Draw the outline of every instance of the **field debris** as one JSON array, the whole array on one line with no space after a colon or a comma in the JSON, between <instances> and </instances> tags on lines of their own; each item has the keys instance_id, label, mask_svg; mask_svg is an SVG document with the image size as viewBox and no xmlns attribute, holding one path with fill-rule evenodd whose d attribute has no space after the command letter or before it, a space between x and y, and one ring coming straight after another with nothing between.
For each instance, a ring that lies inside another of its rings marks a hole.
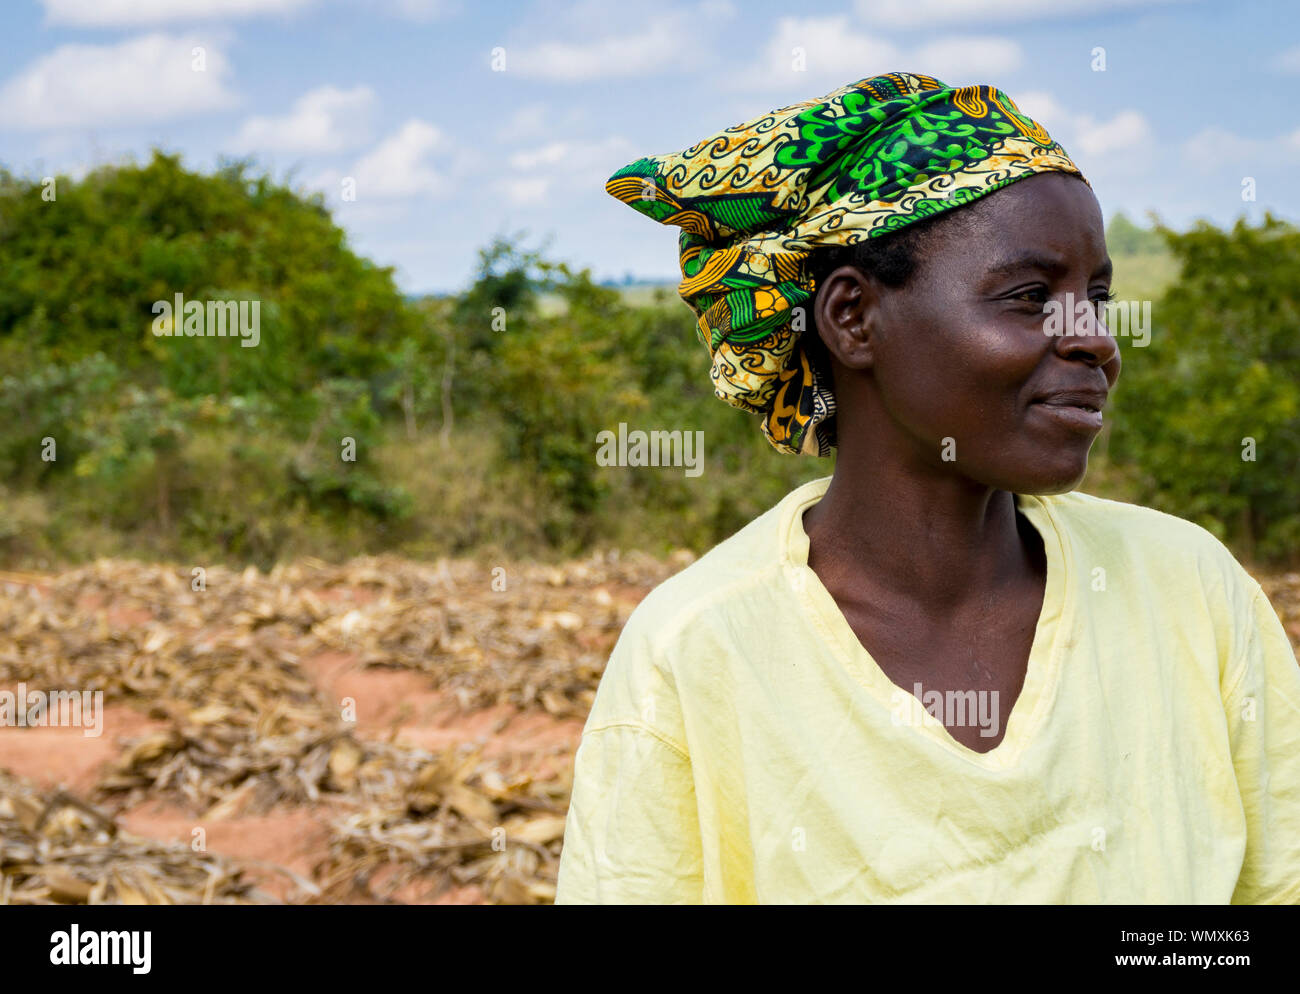
<instances>
[{"instance_id":1,"label":"field debris","mask_svg":"<svg viewBox=\"0 0 1300 994\"><path fill-rule=\"evenodd\" d=\"M9 775L0 781L4 890L12 902L262 903L276 900L245 882L235 861L193 852L186 846L131 839L117 828L116 817L148 803L166 803L205 823L307 806L329 826L328 851L287 899L310 903L427 899L472 884L490 903L546 903L552 901L570 785L570 761L539 779L526 756L484 757L480 741L432 751L365 737L302 663L324 653L342 654L361 668L408 671L467 713L502 705L560 720L584 720L613 642L639 598L690 560L607 554L560 566L361 559L339 567L308 559L261 572L106 561L53 574L0 573L0 689L18 684L103 692L105 705L129 706L158 724L156 730L117 740L117 752L83 798L58 790L60 816L82 826L63 849L53 849L21 826L52 803L40 790Z\"/></svg>"},{"instance_id":2,"label":"field debris","mask_svg":"<svg viewBox=\"0 0 1300 994\"><path fill-rule=\"evenodd\" d=\"M243 869L219 855L196 852L182 843L165 844L121 831L113 818L61 791L43 792L0 769L0 905L43 904L267 904L273 900L243 878Z\"/></svg>"}]
</instances>

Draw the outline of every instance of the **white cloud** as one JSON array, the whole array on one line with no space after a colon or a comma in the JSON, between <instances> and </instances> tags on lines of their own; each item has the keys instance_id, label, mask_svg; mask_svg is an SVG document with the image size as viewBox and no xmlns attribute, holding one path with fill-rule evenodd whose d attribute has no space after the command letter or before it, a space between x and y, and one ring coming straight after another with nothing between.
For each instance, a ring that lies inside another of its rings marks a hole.
<instances>
[{"instance_id":1,"label":"white cloud","mask_svg":"<svg viewBox=\"0 0 1300 994\"><path fill-rule=\"evenodd\" d=\"M1013 99L1022 112L1045 127L1055 137L1054 126L1073 120L1073 116L1067 112L1051 93L1043 91L1026 91L1015 95Z\"/></svg>"},{"instance_id":2,"label":"white cloud","mask_svg":"<svg viewBox=\"0 0 1300 994\"><path fill-rule=\"evenodd\" d=\"M330 205L335 212L336 221L345 222L351 236L359 225L372 230L392 226L399 228L402 224L411 220L411 206L406 200L394 199L384 200L363 198L356 201L343 201L336 196L340 187L337 175L333 181L321 187L333 201ZM385 237L385 249L390 258L397 257L402 253Z\"/></svg>"},{"instance_id":3,"label":"white cloud","mask_svg":"<svg viewBox=\"0 0 1300 994\"><path fill-rule=\"evenodd\" d=\"M609 176L635 156L630 142L622 137L613 136L598 140L560 140L517 152L510 157L509 166L514 172L498 182L497 186L511 203L522 205L538 203L555 194L590 196L600 192Z\"/></svg>"},{"instance_id":4,"label":"white cloud","mask_svg":"<svg viewBox=\"0 0 1300 994\"><path fill-rule=\"evenodd\" d=\"M1204 129L1182 144L1182 153L1187 163L1203 173L1226 167L1257 172L1282 163L1300 163L1300 130L1274 137L1247 137L1212 125Z\"/></svg>"},{"instance_id":5,"label":"white cloud","mask_svg":"<svg viewBox=\"0 0 1300 994\"><path fill-rule=\"evenodd\" d=\"M1236 164L1248 161L1254 152L1268 144L1263 141L1249 139L1218 127L1210 127L1204 129L1182 144L1185 161L1199 169L1208 170L1230 163Z\"/></svg>"},{"instance_id":6,"label":"white cloud","mask_svg":"<svg viewBox=\"0 0 1300 994\"><path fill-rule=\"evenodd\" d=\"M236 140L238 147L249 149L282 149L306 152L335 152L365 142L370 116L376 101L374 92L364 85L346 91L327 85L308 92L296 101L291 112L284 116L255 116L245 122Z\"/></svg>"},{"instance_id":7,"label":"white cloud","mask_svg":"<svg viewBox=\"0 0 1300 994\"><path fill-rule=\"evenodd\" d=\"M901 52L892 42L870 36L853 27L845 16L803 18L784 17L779 20L771 38L749 70L733 77L732 85L737 89L758 90L784 89L797 81L805 91L821 86L837 86L876 74L900 69ZM805 98L814 94L804 93Z\"/></svg>"},{"instance_id":8,"label":"white cloud","mask_svg":"<svg viewBox=\"0 0 1300 994\"><path fill-rule=\"evenodd\" d=\"M161 121L231 106L237 101L224 85L230 67L224 55L205 37L152 34L105 46L67 44L41 57L0 86L0 126L26 130L44 130L65 127L102 126ZM196 49L202 49L203 70L196 70Z\"/></svg>"},{"instance_id":9,"label":"white cloud","mask_svg":"<svg viewBox=\"0 0 1300 994\"><path fill-rule=\"evenodd\" d=\"M373 196L384 198L443 194L447 186L444 176L433 168L427 160L430 152L441 143L441 134L435 126L418 119L410 119L396 132L380 142L376 148L357 162L353 170L357 185L357 198Z\"/></svg>"},{"instance_id":10,"label":"white cloud","mask_svg":"<svg viewBox=\"0 0 1300 994\"><path fill-rule=\"evenodd\" d=\"M493 136L497 141L509 143L534 142L557 135L582 133L591 129L595 124L593 111L600 107L565 101L556 107L537 102L520 105L493 130Z\"/></svg>"},{"instance_id":11,"label":"white cloud","mask_svg":"<svg viewBox=\"0 0 1300 994\"><path fill-rule=\"evenodd\" d=\"M554 129L547 126L549 112L545 104L533 103L518 108L497 132L498 140L524 140L538 138L549 133L553 133Z\"/></svg>"},{"instance_id":12,"label":"white cloud","mask_svg":"<svg viewBox=\"0 0 1300 994\"><path fill-rule=\"evenodd\" d=\"M134 27L180 22L227 21L263 16L290 15L320 5L322 0L40 0L46 11L46 24L93 28ZM383 0L382 8L394 16L413 21L427 22L446 17L458 8L457 0Z\"/></svg>"},{"instance_id":13,"label":"white cloud","mask_svg":"<svg viewBox=\"0 0 1300 994\"><path fill-rule=\"evenodd\" d=\"M592 42L548 41L529 48L507 50L507 67L525 76L568 82L607 78L647 75L686 67L691 62L688 47L681 44L681 37L667 23L655 20L644 31L620 36L611 36Z\"/></svg>"},{"instance_id":14,"label":"white cloud","mask_svg":"<svg viewBox=\"0 0 1300 994\"><path fill-rule=\"evenodd\" d=\"M200 20L231 19L270 14L290 13L310 5L317 0L42 0L48 24L67 25L81 27L113 27L150 25L183 20L191 22Z\"/></svg>"},{"instance_id":15,"label":"white cloud","mask_svg":"<svg viewBox=\"0 0 1300 994\"><path fill-rule=\"evenodd\" d=\"M428 21L438 19L449 15L455 8L455 3L450 0L389 0L390 5L396 14L411 20L422 21Z\"/></svg>"},{"instance_id":16,"label":"white cloud","mask_svg":"<svg viewBox=\"0 0 1300 994\"><path fill-rule=\"evenodd\" d=\"M1102 158L1118 152L1131 151L1153 144L1154 138L1149 121L1141 112L1131 109L1121 110L1109 119L1099 120L1090 114L1070 112L1051 94L1044 91L1027 91L1014 97L1017 106L1027 115L1040 124L1072 154L1077 151L1084 158Z\"/></svg>"},{"instance_id":17,"label":"white cloud","mask_svg":"<svg viewBox=\"0 0 1300 994\"><path fill-rule=\"evenodd\" d=\"M1277 55L1272 61L1271 66L1275 71L1289 74L1300 73L1300 44Z\"/></svg>"},{"instance_id":18,"label":"white cloud","mask_svg":"<svg viewBox=\"0 0 1300 994\"><path fill-rule=\"evenodd\" d=\"M503 181L502 189L510 202L516 205L527 205L543 203L550 188L550 181L543 178L520 178Z\"/></svg>"},{"instance_id":19,"label":"white cloud","mask_svg":"<svg viewBox=\"0 0 1300 994\"><path fill-rule=\"evenodd\" d=\"M1149 145L1153 139L1149 122L1139 111L1123 110L1107 121L1099 121L1086 114L1075 119L1075 135L1071 140L1071 147L1077 148L1085 158L1099 158Z\"/></svg>"},{"instance_id":20,"label":"white cloud","mask_svg":"<svg viewBox=\"0 0 1300 994\"><path fill-rule=\"evenodd\" d=\"M922 72L942 80L950 85L963 85L988 82L992 78L1017 69L1022 62L1022 53L1018 44L1008 39L983 36L958 36L938 39L923 46L908 58L908 64L921 67L912 71Z\"/></svg>"},{"instance_id":21,"label":"white cloud","mask_svg":"<svg viewBox=\"0 0 1300 994\"><path fill-rule=\"evenodd\" d=\"M704 0L700 7L700 13L706 17L720 19L729 19L737 16L737 7L729 0Z\"/></svg>"},{"instance_id":22,"label":"white cloud","mask_svg":"<svg viewBox=\"0 0 1300 994\"><path fill-rule=\"evenodd\" d=\"M987 81L992 77L1015 69L1022 64L1022 50L1014 40L987 36L947 36L930 41L915 49L905 48L853 24L846 15L821 17L781 17L771 37L750 70L732 78L727 85L751 91L786 90L803 100L857 80L890 72L925 72L953 85Z\"/></svg>"},{"instance_id":23,"label":"white cloud","mask_svg":"<svg viewBox=\"0 0 1300 994\"><path fill-rule=\"evenodd\" d=\"M569 143L557 141L530 151L517 153L511 157L510 163L514 168L527 171L542 166L552 166L565 160L570 151Z\"/></svg>"},{"instance_id":24,"label":"white cloud","mask_svg":"<svg viewBox=\"0 0 1300 994\"><path fill-rule=\"evenodd\" d=\"M1186 0L1054 0L1050 4L1039 0L856 0L855 12L867 23L898 29L928 27L936 25L1007 23L1047 19L1057 19L1081 15L1088 16L1114 10L1166 5Z\"/></svg>"},{"instance_id":25,"label":"white cloud","mask_svg":"<svg viewBox=\"0 0 1300 994\"><path fill-rule=\"evenodd\" d=\"M657 75L680 70L695 70L708 53L704 44L712 29L735 15L735 8L725 0L704 0L694 8L656 7L650 16L644 7L609 4L606 0L582 0L561 15L562 38L534 43L526 34L527 28L521 29L518 40L506 45L506 69L528 77L564 82Z\"/></svg>"}]
</instances>

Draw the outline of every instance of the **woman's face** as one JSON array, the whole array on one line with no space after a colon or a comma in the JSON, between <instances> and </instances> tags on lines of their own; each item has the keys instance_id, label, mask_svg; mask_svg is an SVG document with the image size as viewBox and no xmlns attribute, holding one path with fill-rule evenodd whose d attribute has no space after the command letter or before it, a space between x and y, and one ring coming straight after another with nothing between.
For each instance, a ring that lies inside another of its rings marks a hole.
<instances>
[{"instance_id":1,"label":"woman's face","mask_svg":"<svg viewBox=\"0 0 1300 994\"><path fill-rule=\"evenodd\" d=\"M1021 493L1058 493L1074 488L1084 477L1089 449L1102 425L1101 410L1121 368L1116 342L1102 322L1077 318L1076 305L1086 301L1094 316L1110 290L1111 270L1100 209L1089 187L1073 176L1050 172L1019 181L966 208L934 230L919 252L920 266L902 289L875 287L866 348L848 358L866 372L874 403L926 464L973 479L989 487ZM1068 334L1049 334L1050 301L1060 306L1055 324Z\"/></svg>"}]
</instances>

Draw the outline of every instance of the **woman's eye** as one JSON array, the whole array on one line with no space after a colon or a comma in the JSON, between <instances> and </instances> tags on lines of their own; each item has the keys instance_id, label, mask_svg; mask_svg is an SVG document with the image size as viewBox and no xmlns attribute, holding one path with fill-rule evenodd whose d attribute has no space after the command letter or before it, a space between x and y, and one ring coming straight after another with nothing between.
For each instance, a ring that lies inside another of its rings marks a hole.
<instances>
[{"instance_id":1,"label":"woman's eye","mask_svg":"<svg viewBox=\"0 0 1300 994\"><path fill-rule=\"evenodd\" d=\"M1049 290L1045 287L1033 287L1011 294L1010 299L1027 304L1031 304L1038 308L1042 308L1050 298ZM1098 309L1116 299L1114 294L1108 290L1097 290L1090 296L1090 300Z\"/></svg>"},{"instance_id":2,"label":"woman's eye","mask_svg":"<svg viewBox=\"0 0 1300 994\"><path fill-rule=\"evenodd\" d=\"M1039 287L1022 291L1013 295L1013 299L1043 305L1047 299L1047 289Z\"/></svg>"},{"instance_id":3,"label":"woman's eye","mask_svg":"<svg viewBox=\"0 0 1300 994\"><path fill-rule=\"evenodd\" d=\"M1104 321L1108 320L1108 305L1116 299L1115 294L1109 290L1102 292L1098 292L1091 298L1099 320Z\"/></svg>"}]
</instances>

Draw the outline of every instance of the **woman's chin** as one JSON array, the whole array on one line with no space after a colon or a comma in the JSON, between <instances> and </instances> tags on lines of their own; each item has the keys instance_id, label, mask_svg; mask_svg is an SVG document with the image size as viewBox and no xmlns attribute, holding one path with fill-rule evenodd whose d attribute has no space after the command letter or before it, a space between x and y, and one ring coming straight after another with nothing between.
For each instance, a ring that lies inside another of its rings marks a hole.
<instances>
[{"instance_id":1,"label":"woman's chin","mask_svg":"<svg viewBox=\"0 0 1300 994\"><path fill-rule=\"evenodd\" d=\"M1076 489L1086 476L1088 464L1088 451L1067 453L1059 451L1022 459L1013 466L1003 466L991 472L971 475L985 485L997 489L1019 494L1044 496L1065 493Z\"/></svg>"},{"instance_id":2,"label":"woman's chin","mask_svg":"<svg viewBox=\"0 0 1300 994\"><path fill-rule=\"evenodd\" d=\"M1083 481L1087 473L1088 461L1086 451L1080 458L1073 460L1063 460L1059 457L1050 464L1036 466L1030 471L1023 474L1023 482L1014 492L1031 495L1051 495L1065 493L1076 489Z\"/></svg>"}]
</instances>

